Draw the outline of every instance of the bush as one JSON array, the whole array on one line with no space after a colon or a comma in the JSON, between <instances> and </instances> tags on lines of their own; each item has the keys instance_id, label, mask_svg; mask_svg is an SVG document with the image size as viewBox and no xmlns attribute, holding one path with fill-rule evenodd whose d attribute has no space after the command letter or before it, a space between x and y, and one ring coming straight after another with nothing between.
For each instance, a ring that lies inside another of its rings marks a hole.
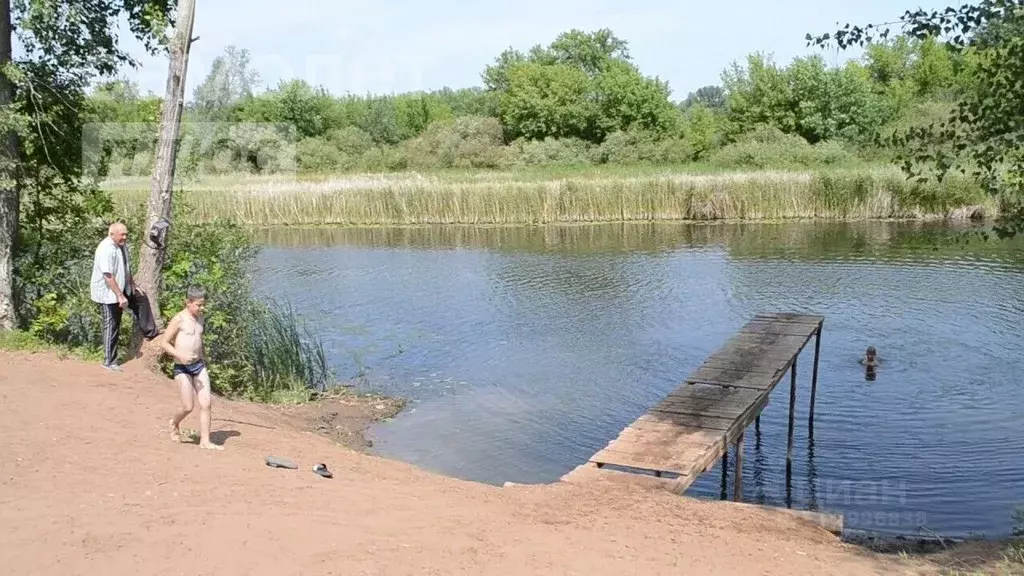
<instances>
[{"instance_id":1,"label":"bush","mask_svg":"<svg viewBox=\"0 0 1024 576\"><path fill-rule=\"evenodd\" d=\"M737 138L737 141L714 152L708 156L707 163L715 167L725 169L800 169L838 166L858 163L857 158L840 144L833 142L823 142L812 145L798 135L786 134L776 128L769 126L762 126Z\"/></svg>"},{"instance_id":2,"label":"bush","mask_svg":"<svg viewBox=\"0 0 1024 576\"><path fill-rule=\"evenodd\" d=\"M262 401L270 400L276 393L305 386L308 390L327 386L330 374L320 341L312 334L303 331L304 339L299 338L298 321L289 308L285 314L276 307L268 307L254 297L250 272L258 251L251 233L230 220L215 220L207 223L195 224L189 207L179 202L175 206L174 222L190 222L189 226L177 226L169 236L168 251L163 271L163 287L160 304L162 317L167 321L182 308L187 287L195 284L205 287L207 294L204 339L212 385L218 393ZM165 358L161 366L169 376L172 362Z\"/></svg>"},{"instance_id":3,"label":"bush","mask_svg":"<svg viewBox=\"0 0 1024 576\"><path fill-rule=\"evenodd\" d=\"M440 121L430 124L421 136L405 143L403 149L410 167L423 169L436 168L495 168L505 166L507 157L503 144L501 123L495 118L464 116L451 121Z\"/></svg>"},{"instance_id":4,"label":"bush","mask_svg":"<svg viewBox=\"0 0 1024 576\"><path fill-rule=\"evenodd\" d=\"M681 164L691 161L694 156L694 150L686 141L676 138L661 138L649 131L618 131L609 135L596 151L598 162L622 165L662 165Z\"/></svg>"},{"instance_id":5,"label":"bush","mask_svg":"<svg viewBox=\"0 0 1024 576\"><path fill-rule=\"evenodd\" d=\"M335 145L323 138L305 138L298 143L296 151L300 171L306 173L320 173L339 171L345 163L346 157Z\"/></svg>"},{"instance_id":6,"label":"bush","mask_svg":"<svg viewBox=\"0 0 1024 576\"><path fill-rule=\"evenodd\" d=\"M199 223L192 217L192 208L176 199L172 222L189 222L171 228L167 256L162 273L160 311L165 323L183 307L186 288L196 283L207 290L204 342L213 387L218 393L263 401L274 399L281 392L321 389L330 384L331 376L320 340L303 327L289 307L268 306L254 298L250 272L258 251L251 234L230 219ZM97 217L83 218L87 225L69 226L62 241L41 243L30 236L25 238L34 249L19 259L17 282L22 328L38 341L75 349L89 357L102 356L102 325L98 306L90 300L89 281L95 247L106 235L107 224ZM126 224L133 239L141 236L145 208L138 204L128 214ZM125 312L120 339L122 350L130 343L134 325L130 312ZM133 270L138 270L138 249L133 245ZM171 359L162 359L161 366L170 376Z\"/></svg>"},{"instance_id":7,"label":"bush","mask_svg":"<svg viewBox=\"0 0 1024 576\"><path fill-rule=\"evenodd\" d=\"M353 126L329 132L326 137L307 138L300 141L296 150L299 167L302 172L320 174L352 171L368 163L379 169L387 168L387 163L372 156L367 156L375 147L372 139L365 131Z\"/></svg>"},{"instance_id":8,"label":"bush","mask_svg":"<svg viewBox=\"0 0 1024 576\"><path fill-rule=\"evenodd\" d=\"M529 140L521 138L514 141L509 145L511 161L514 165L521 166L556 165L564 166L587 165L596 163L594 156L595 147L588 142L577 138L566 138L558 139L550 137L541 140Z\"/></svg>"},{"instance_id":9,"label":"bush","mask_svg":"<svg viewBox=\"0 0 1024 576\"><path fill-rule=\"evenodd\" d=\"M23 189L19 226L19 248L15 263L15 297L20 327L44 342L79 349L98 350L101 342L101 322L98 308L90 299L89 283L95 246L107 233L107 225L101 217L114 209L109 195L64 181L49 173L43 173L45 184L26 185Z\"/></svg>"},{"instance_id":10,"label":"bush","mask_svg":"<svg viewBox=\"0 0 1024 576\"><path fill-rule=\"evenodd\" d=\"M343 154L349 157L358 158L374 147L374 142L371 136L363 130L354 126L348 126L341 129L331 131L328 135L328 141L332 144Z\"/></svg>"},{"instance_id":11,"label":"bush","mask_svg":"<svg viewBox=\"0 0 1024 576\"><path fill-rule=\"evenodd\" d=\"M364 153L360 158L358 164L359 169L368 172L391 172L403 170L408 167L408 162L406 156L398 149L394 147L381 147L375 146Z\"/></svg>"}]
</instances>

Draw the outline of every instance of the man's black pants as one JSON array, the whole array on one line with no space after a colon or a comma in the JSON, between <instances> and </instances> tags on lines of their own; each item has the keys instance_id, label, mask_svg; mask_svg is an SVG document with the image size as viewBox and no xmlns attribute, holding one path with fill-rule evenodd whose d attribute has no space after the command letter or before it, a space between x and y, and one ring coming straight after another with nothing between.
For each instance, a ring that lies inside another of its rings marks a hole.
<instances>
[{"instance_id":1,"label":"man's black pants","mask_svg":"<svg viewBox=\"0 0 1024 576\"><path fill-rule=\"evenodd\" d=\"M103 327L103 339L105 354L104 366L115 366L119 341L119 335L123 311L119 304L100 304ZM132 311L136 324L141 330L146 339L152 339L159 335L149 304L148 297L134 293L127 297L128 301L127 307Z\"/></svg>"}]
</instances>

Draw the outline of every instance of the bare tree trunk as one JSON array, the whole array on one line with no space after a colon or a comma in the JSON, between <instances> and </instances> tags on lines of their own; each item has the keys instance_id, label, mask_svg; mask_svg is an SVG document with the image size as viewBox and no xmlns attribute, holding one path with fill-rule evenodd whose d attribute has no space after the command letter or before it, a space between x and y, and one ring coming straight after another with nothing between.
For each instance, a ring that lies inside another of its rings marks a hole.
<instances>
[{"instance_id":1,"label":"bare tree trunk","mask_svg":"<svg viewBox=\"0 0 1024 576\"><path fill-rule=\"evenodd\" d=\"M0 330L11 330L17 328L17 316L14 298L14 260L17 243L20 200L16 174L19 158L17 134L10 130L0 136ZM14 86L3 70L12 60L12 33L10 0L0 0L0 114L10 113L14 98Z\"/></svg>"},{"instance_id":2,"label":"bare tree trunk","mask_svg":"<svg viewBox=\"0 0 1024 576\"><path fill-rule=\"evenodd\" d=\"M195 0L179 0L178 5L178 15L170 48L168 76L162 110L159 138L156 153L154 173L151 182L151 192L147 208L147 217L140 247L140 262L136 281L146 294L157 328L162 329L164 324L159 305L161 290L161 272L165 259L167 234L162 245L152 243L149 238L153 224L163 219L169 224L171 220L172 195L179 135L190 47L193 41L192 34L195 15ZM138 358L142 351L144 340L140 327L136 324L128 351L128 358ZM160 349L155 345L151 348L158 356Z\"/></svg>"},{"instance_id":3,"label":"bare tree trunk","mask_svg":"<svg viewBox=\"0 0 1024 576\"><path fill-rule=\"evenodd\" d=\"M170 62L160 128L160 135L156 152L155 168L151 183L151 194L148 202L146 226L142 233L143 242L140 248L140 263L136 279L140 287L146 292L153 315L158 327L163 328L163 320L159 309L160 285L160 274L164 263L166 244L159 246L149 241L149 232L154 223L162 219L171 222L171 205L177 150L177 142L183 105L186 76L195 12L195 0L181 0L178 4L178 17L170 51Z\"/></svg>"}]
</instances>

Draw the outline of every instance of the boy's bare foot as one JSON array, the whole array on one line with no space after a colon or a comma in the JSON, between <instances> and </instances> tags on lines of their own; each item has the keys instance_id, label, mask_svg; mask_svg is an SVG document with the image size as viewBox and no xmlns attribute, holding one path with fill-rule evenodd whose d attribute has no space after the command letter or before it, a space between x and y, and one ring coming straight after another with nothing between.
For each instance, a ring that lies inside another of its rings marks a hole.
<instances>
[{"instance_id":1,"label":"boy's bare foot","mask_svg":"<svg viewBox=\"0 0 1024 576\"><path fill-rule=\"evenodd\" d=\"M223 446L218 445L211 443L200 443L200 447L205 449L212 450L224 450Z\"/></svg>"},{"instance_id":2,"label":"boy's bare foot","mask_svg":"<svg viewBox=\"0 0 1024 576\"><path fill-rule=\"evenodd\" d=\"M173 419L169 420L170 434L170 438L172 442L179 443L181 442L181 435L179 427L175 425Z\"/></svg>"}]
</instances>

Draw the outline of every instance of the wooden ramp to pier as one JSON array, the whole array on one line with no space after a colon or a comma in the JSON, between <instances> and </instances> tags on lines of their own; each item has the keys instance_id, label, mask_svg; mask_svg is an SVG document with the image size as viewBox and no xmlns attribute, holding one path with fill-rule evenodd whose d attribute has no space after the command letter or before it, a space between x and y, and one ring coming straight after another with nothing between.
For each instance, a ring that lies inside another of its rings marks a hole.
<instances>
[{"instance_id":1,"label":"wooden ramp to pier","mask_svg":"<svg viewBox=\"0 0 1024 576\"><path fill-rule=\"evenodd\" d=\"M812 336L816 336L809 416L812 423L817 381L818 357L823 316L773 313L757 315L711 356L669 395L625 429L603 449L591 456L590 460L561 478L567 482L584 482L595 478L655 484L681 494L704 472L726 453L730 444L737 444L736 470L734 500L741 494L742 442L744 431L759 415L768 402L770 394L787 371L791 372L789 435L787 465L792 460L793 427L796 387L796 359ZM642 473L623 474L632 468Z\"/></svg>"}]
</instances>

